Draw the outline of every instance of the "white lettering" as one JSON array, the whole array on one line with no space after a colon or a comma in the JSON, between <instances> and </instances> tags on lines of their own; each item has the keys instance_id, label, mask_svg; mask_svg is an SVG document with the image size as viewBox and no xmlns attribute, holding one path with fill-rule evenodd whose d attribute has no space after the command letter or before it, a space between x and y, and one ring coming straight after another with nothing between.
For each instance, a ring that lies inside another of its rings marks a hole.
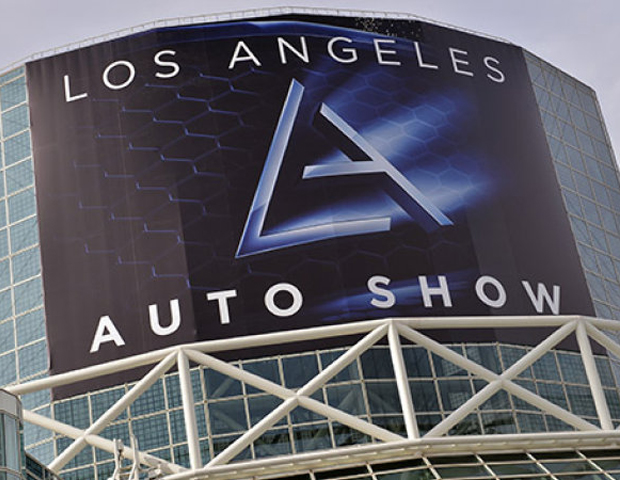
<instances>
[{"instance_id":1,"label":"white lettering","mask_svg":"<svg viewBox=\"0 0 620 480\"><path fill-rule=\"evenodd\" d=\"M240 39L236 47L228 67L228 69L233 69L237 62L246 61L250 60L257 66L261 66L261 64L257 57L256 57L245 43ZM241 55L242 49L245 55Z\"/></svg>"},{"instance_id":2,"label":"white lettering","mask_svg":"<svg viewBox=\"0 0 620 480\"><path fill-rule=\"evenodd\" d=\"M380 287L379 285L388 286L390 282L390 278L383 276L377 275L369 278L367 284L367 286L370 292L385 298L382 300L374 298L369 302L377 308L388 309L394 306L396 302L395 295L389 290Z\"/></svg>"},{"instance_id":3,"label":"white lettering","mask_svg":"<svg viewBox=\"0 0 620 480\"><path fill-rule=\"evenodd\" d=\"M446 277L441 275L437 276L439 287L429 287L426 276L419 276L418 278L423 299L424 306L428 309L433 307L431 296L434 295L440 295L443 301L444 307L452 308L452 303L448 286Z\"/></svg>"},{"instance_id":4,"label":"white lettering","mask_svg":"<svg viewBox=\"0 0 620 480\"><path fill-rule=\"evenodd\" d=\"M440 67L437 65L433 64L425 63L423 59L421 50L420 46L418 42L414 42L414 45L417 59L419 67L423 68L432 69L437 69Z\"/></svg>"},{"instance_id":5,"label":"white lettering","mask_svg":"<svg viewBox=\"0 0 620 480\"><path fill-rule=\"evenodd\" d=\"M87 93L83 93L75 95L72 95L71 92L70 83L70 79L69 75L64 75L63 82L64 80L64 87L65 99L67 103L74 101L76 101L87 97L88 95Z\"/></svg>"},{"instance_id":6,"label":"white lettering","mask_svg":"<svg viewBox=\"0 0 620 480\"><path fill-rule=\"evenodd\" d=\"M230 316L228 304L228 299L237 297L237 290L226 290L224 291L220 291L207 293L207 301L217 300L218 304L220 319L221 324L230 324Z\"/></svg>"},{"instance_id":7,"label":"white lettering","mask_svg":"<svg viewBox=\"0 0 620 480\"><path fill-rule=\"evenodd\" d=\"M467 76L474 76L473 72L465 70L460 69L459 65L469 65L468 61L461 58L457 58L456 54L467 56L469 52L453 48L449 48L449 51L453 67L455 73L461 74Z\"/></svg>"},{"instance_id":8,"label":"white lettering","mask_svg":"<svg viewBox=\"0 0 620 480\"><path fill-rule=\"evenodd\" d=\"M378 63L384 65L393 65L400 66L401 62L397 60L388 60L384 59L384 55L394 55L397 53L396 50L381 49L381 44L394 44L397 42L392 39L373 39L375 51Z\"/></svg>"},{"instance_id":9,"label":"white lettering","mask_svg":"<svg viewBox=\"0 0 620 480\"><path fill-rule=\"evenodd\" d=\"M299 289L294 285L287 283L279 283L269 288L265 295L264 299L265 305L272 314L279 317L289 317L297 313L301 309L303 302L303 298ZM287 308L281 308L275 304L275 296L281 292L289 293L292 299L291 305Z\"/></svg>"},{"instance_id":10,"label":"white lettering","mask_svg":"<svg viewBox=\"0 0 620 480\"><path fill-rule=\"evenodd\" d=\"M340 63L347 64L356 62L358 58L357 54L357 50L353 48L342 48L341 51L349 56L344 58L337 55L334 50L334 44L337 42L343 42L350 43L354 42L349 38L345 37L335 37L330 39L327 45L327 49L329 54L331 58Z\"/></svg>"},{"instance_id":11,"label":"white lettering","mask_svg":"<svg viewBox=\"0 0 620 480\"><path fill-rule=\"evenodd\" d=\"M475 285L475 290L478 297L482 302L491 307L496 308L500 308L504 306L507 300L506 292L502 284L496 279L490 276L481 276L477 281ZM496 299L492 299L485 293L485 288L488 284L494 287L496 291Z\"/></svg>"},{"instance_id":12,"label":"white lettering","mask_svg":"<svg viewBox=\"0 0 620 480\"><path fill-rule=\"evenodd\" d=\"M277 37L278 47L280 58L282 64L287 64L287 58L285 53L284 48L285 47L299 58L305 63L309 63L310 60L307 46L305 37L300 36L301 51L297 50L291 44L281 37Z\"/></svg>"},{"instance_id":13,"label":"white lettering","mask_svg":"<svg viewBox=\"0 0 620 480\"><path fill-rule=\"evenodd\" d=\"M499 67L500 61L493 57L488 56L483 59L483 61L486 67L493 72L497 74L497 76L492 75L487 73L487 77L491 80L497 83L503 83L505 80L505 76L503 72L491 64L492 63Z\"/></svg>"},{"instance_id":14,"label":"white lettering","mask_svg":"<svg viewBox=\"0 0 620 480\"><path fill-rule=\"evenodd\" d=\"M537 288L537 292L535 295L532 288L528 281L522 281L522 284L536 311L541 314L544 312L544 302L548 305L552 313L555 315L559 315L560 299L560 287L556 285L553 286L553 297L552 299L545 285L541 283L538 283Z\"/></svg>"},{"instance_id":15,"label":"white lettering","mask_svg":"<svg viewBox=\"0 0 620 480\"><path fill-rule=\"evenodd\" d=\"M173 56L177 53L173 50L162 50L157 53L154 57L154 62L159 66L172 68L170 72L166 73L160 72L156 72L155 77L166 79L175 77L180 71L180 67L178 63L170 61L163 61L161 58L162 56L167 55Z\"/></svg>"},{"instance_id":16,"label":"white lettering","mask_svg":"<svg viewBox=\"0 0 620 480\"><path fill-rule=\"evenodd\" d=\"M125 346L125 342L109 316L102 316L99 321L93 341L90 349L90 353L95 353L99 351L101 344L113 341L117 347Z\"/></svg>"},{"instance_id":17,"label":"white lettering","mask_svg":"<svg viewBox=\"0 0 620 480\"><path fill-rule=\"evenodd\" d=\"M127 87L132 83L135 78L136 73L135 68L132 63L124 60L119 60L108 65L104 71L102 76L103 82L105 86L112 90L120 90ZM115 68L120 66L126 67L128 71L128 75L127 79L123 82L119 84L115 84L110 81L109 76L111 71Z\"/></svg>"},{"instance_id":18,"label":"white lettering","mask_svg":"<svg viewBox=\"0 0 620 480\"><path fill-rule=\"evenodd\" d=\"M174 299L169 302L171 313L171 323L166 327L162 326L159 321L158 308L157 304L149 305L149 318L151 330L158 336L165 336L170 335L178 330L181 324L181 317L179 303L179 299Z\"/></svg>"}]
</instances>

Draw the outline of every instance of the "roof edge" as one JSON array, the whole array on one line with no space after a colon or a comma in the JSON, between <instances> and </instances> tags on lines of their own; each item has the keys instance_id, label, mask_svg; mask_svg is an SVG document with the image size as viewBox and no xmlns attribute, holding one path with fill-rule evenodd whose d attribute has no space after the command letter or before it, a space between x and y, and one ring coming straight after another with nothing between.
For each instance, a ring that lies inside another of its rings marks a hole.
<instances>
[{"instance_id":1,"label":"roof edge","mask_svg":"<svg viewBox=\"0 0 620 480\"><path fill-rule=\"evenodd\" d=\"M335 16L356 17L369 17L412 20L417 20L475 35L501 42L511 44L508 40L421 16L407 13L373 11L365 10L335 9L311 7L289 6L285 7L274 7L210 14L171 18L147 22L139 25L118 30L105 34L89 37L83 40L31 54L6 66L0 66L0 75L4 74L29 62L90 46L134 34L148 31L153 29L205 23L211 23L252 18L292 14L301 14Z\"/></svg>"}]
</instances>

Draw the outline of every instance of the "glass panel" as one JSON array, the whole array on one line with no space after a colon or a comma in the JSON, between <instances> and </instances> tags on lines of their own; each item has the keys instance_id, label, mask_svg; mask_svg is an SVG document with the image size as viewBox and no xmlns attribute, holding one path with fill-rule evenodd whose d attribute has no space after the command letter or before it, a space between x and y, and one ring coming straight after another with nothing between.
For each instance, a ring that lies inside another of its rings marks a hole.
<instances>
[{"instance_id":1,"label":"glass panel","mask_svg":"<svg viewBox=\"0 0 620 480\"><path fill-rule=\"evenodd\" d=\"M276 384L281 385L279 369L277 360L274 359L270 360L263 360L256 362L247 362L242 365L243 369L260 377L268 380ZM257 389L250 385L246 385L246 392L249 394L262 392L262 390Z\"/></svg>"},{"instance_id":2,"label":"glass panel","mask_svg":"<svg viewBox=\"0 0 620 480\"><path fill-rule=\"evenodd\" d=\"M254 442L254 450L256 458L268 457L270 456L291 454L292 450L288 430L281 429L267 432Z\"/></svg>"},{"instance_id":3,"label":"glass panel","mask_svg":"<svg viewBox=\"0 0 620 480\"><path fill-rule=\"evenodd\" d=\"M45 338L45 323L43 310L39 309L16 318L17 341L19 345L24 345L33 341Z\"/></svg>"},{"instance_id":4,"label":"glass panel","mask_svg":"<svg viewBox=\"0 0 620 480\"><path fill-rule=\"evenodd\" d=\"M355 359L351 364L346 367L330 380L329 383L336 382L342 382L360 379L356 361ZM344 350L339 350L335 351L321 352L320 357L323 370L330 365L346 351Z\"/></svg>"},{"instance_id":5,"label":"glass panel","mask_svg":"<svg viewBox=\"0 0 620 480\"><path fill-rule=\"evenodd\" d=\"M395 382L365 382L369 405L371 414L381 414L400 413L401 409L397 387Z\"/></svg>"},{"instance_id":6,"label":"glass panel","mask_svg":"<svg viewBox=\"0 0 620 480\"><path fill-rule=\"evenodd\" d=\"M562 385L558 384L544 383L537 383L537 386L540 396L559 406L563 408L568 409L568 403Z\"/></svg>"},{"instance_id":7,"label":"glass panel","mask_svg":"<svg viewBox=\"0 0 620 480\"><path fill-rule=\"evenodd\" d=\"M160 379L155 383L134 402L130 407L132 416L144 415L147 414L160 411L165 409L165 405L162 380Z\"/></svg>"},{"instance_id":8,"label":"glass panel","mask_svg":"<svg viewBox=\"0 0 620 480\"><path fill-rule=\"evenodd\" d=\"M282 363L285 383L288 388L298 388L304 385L312 378L318 374L318 365L316 355L300 355L296 356L286 357L282 359Z\"/></svg>"},{"instance_id":9,"label":"glass panel","mask_svg":"<svg viewBox=\"0 0 620 480\"><path fill-rule=\"evenodd\" d=\"M327 449L332 447L329 430L327 424L321 424L317 425L303 426L293 427L293 434L295 442L295 448L298 453L316 450Z\"/></svg>"},{"instance_id":10,"label":"glass panel","mask_svg":"<svg viewBox=\"0 0 620 480\"><path fill-rule=\"evenodd\" d=\"M349 385L328 386L327 389L328 404L352 415L366 415L367 413L364 404L364 399L361 386L348 384Z\"/></svg>"},{"instance_id":11,"label":"glass panel","mask_svg":"<svg viewBox=\"0 0 620 480\"><path fill-rule=\"evenodd\" d=\"M588 384L587 376L580 355L565 353L558 353L558 357L563 377L566 382L584 384Z\"/></svg>"},{"instance_id":12,"label":"glass panel","mask_svg":"<svg viewBox=\"0 0 620 480\"><path fill-rule=\"evenodd\" d=\"M234 432L240 432L244 431L248 428L244 404L242 399L223 401L209 403L208 408L212 434L218 434Z\"/></svg>"},{"instance_id":13,"label":"glass panel","mask_svg":"<svg viewBox=\"0 0 620 480\"><path fill-rule=\"evenodd\" d=\"M364 353L360 358L362 367L363 374L365 379L370 379L393 378L394 374L389 350L385 348L372 348Z\"/></svg>"},{"instance_id":14,"label":"glass panel","mask_svg":"<svg viewBox=\"0 0 620 480\"><path fill-rule=\"evenodd\" d=\"M450 411L455 410L473 396L472 386L469 380L438 380L439 387L444 410Z\"/></svg>"},{"instance_id":15,"label":"glass panel","mask_svg":"<svg viewBox=\"0 0 620 480\"><path fill-rule=\"evenodd\" d=\"M207 398L222 398L242 395L242 391L240 382L211 369L204 369L206 386Z\"/></svg>"},{"instance_id":16,"label":"glass panel","mask_svg":"<svg viewBox=\"0 0 620 480\"><path fill-rule=\"evenodd\" d=\"M165 413L157 415L135 420L132 423L132 429L139 443L140 450L149 450L155 448L166 446L170 444L167 422Z\"/></svg>"},{"instance_id":17,"label":"glass panel","mask_svg":"<svg viewBox=\"0 0 620 480\"><path fill-rule=\"evenodd\" d=\"M410 385L413 403L416 412L432 412L439 411L439 405L434 381L410 381Z\"/></svg>"},{"instance_id":18,"label":"glass panel","mask_svg":"<svg viewBox=\"0 0 620 480\"><path fill-rule=\"evenodd\" d=\"M260 421L278 407L282 403L282 399L267 395L260 395L262 396L250 397L248 399L248 404L250 419L252 426L256 425ZM286 415L279 421L274 425L281 425L287 423L287 416Z\"/></svg>"}]
</instances>

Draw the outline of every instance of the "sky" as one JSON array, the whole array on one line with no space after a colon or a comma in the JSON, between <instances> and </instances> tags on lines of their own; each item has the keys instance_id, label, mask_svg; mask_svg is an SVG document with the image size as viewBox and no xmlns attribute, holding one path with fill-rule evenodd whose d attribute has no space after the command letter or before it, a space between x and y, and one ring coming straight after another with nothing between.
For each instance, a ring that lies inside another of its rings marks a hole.
<instances>
[{"instance_id":1,"label":"sky","mask_svg":"<svg viewBox=\"0 0 620 480\"><path fill-rule=\"evenodd\" d=\"M620 151L620 54L616 48L620 43L620 29L617 22L620 17L620 0L380 0L298 0L294 2L271 0L230 0L219 2L210 0L104 0L100 2L79 0L0 0L0 15L3 20L0 32L0 70L35 53L150 22L163 19L283 6L298 6L337 9L395 12L408 13L503 38L527 49L592 87L597 92L609 133L616 152Z\"/></svg>"}]
</instances>

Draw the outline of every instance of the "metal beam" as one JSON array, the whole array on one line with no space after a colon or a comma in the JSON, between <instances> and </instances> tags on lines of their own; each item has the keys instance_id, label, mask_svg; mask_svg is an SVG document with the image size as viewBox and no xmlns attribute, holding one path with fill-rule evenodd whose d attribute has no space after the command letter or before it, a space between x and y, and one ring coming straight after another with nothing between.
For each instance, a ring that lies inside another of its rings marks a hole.
<instances>
[{"instance_id":1,"label":"metal beam","mask_svg":"<svg viewBox=\"0 0 620 480\"><path fill-rule=\"evenodd\" d=\"M202 467L202 462L199 443L195 411L195 404L193 395L191 377L188 358L182 349L179 349L177 356L177 366L179 373L180 388L184 415L184 420L188 445L188 449L191 469L196 469Z\"/></svg>"}]
</instances>

